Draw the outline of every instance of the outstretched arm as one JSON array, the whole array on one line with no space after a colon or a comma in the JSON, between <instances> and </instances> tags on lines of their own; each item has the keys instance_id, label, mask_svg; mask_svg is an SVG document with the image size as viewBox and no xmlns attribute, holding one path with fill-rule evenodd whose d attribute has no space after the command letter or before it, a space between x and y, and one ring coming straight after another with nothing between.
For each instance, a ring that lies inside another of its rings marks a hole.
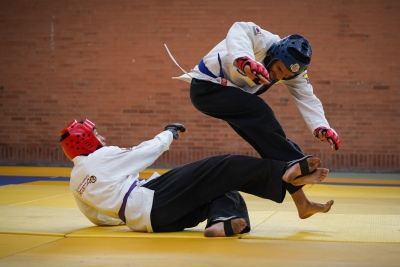
<instances>
[{"instance_id":1,"label":"outstretched arm","mask_svg":"<svg viewBox=\"0 0 400 267\"><path fill-rule=\"evenodd\" d=\"M121 155L117 158L118 162L113 165L118 166L118 169L124 169L128 173L138 173L154 163L163 153L169 149L169 147L173 140L179 138L179 134L186 132L185 127L181 124L170 124L165 127L163 132L162 132L157 135L152 139L141 143L137 146L133 147L128 150L121 150Z\"/></svg>"}]
</instances>

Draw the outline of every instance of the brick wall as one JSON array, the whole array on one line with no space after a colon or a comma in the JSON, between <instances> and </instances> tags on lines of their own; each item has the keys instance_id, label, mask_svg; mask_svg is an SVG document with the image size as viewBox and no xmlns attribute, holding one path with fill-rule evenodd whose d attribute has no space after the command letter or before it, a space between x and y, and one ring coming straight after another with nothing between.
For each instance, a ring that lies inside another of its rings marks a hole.
<instances>
[{"instance_id":1,"label":"brick wall","mask_svg":"<svg viewBox=\"0 0 400 267\"><path fill-rule=\"evenodd\" d=\"M340 134L343 149L330 153L328 144L317 141L308 130L293 101L284 87L275 86L262 96L271 106L290 138L299 144L306 153L319 156L331 170L355 171L400 171L400 78L399 71L400 23L400 1L366 0L249 1L227 0L219 1L149 0L145 1L77 0L64 1L26 0L1 0L0 8L0 164L51 165L71 165L59 148L58 133L71 119L90 119L96 123L101 134L106 136L108 143L124 147L135 145L156 135L170 122L181 122L187 126L189 133L172 144L171 149L156 162L155 166L174 166L212 155L227 153L237 153L257 156L256 152L223 122L206 116L194 109L188 96L189 84L170 79L182 73L171 60L163 46L165 42L182 67L189 70L217 43L224 38L231 24L236 21L251 21L282 37L296 32L307 37L313 45L313 60L308 74L316 94L323 103L326 115L331 125Z\"/></svg>"}]
</instances>

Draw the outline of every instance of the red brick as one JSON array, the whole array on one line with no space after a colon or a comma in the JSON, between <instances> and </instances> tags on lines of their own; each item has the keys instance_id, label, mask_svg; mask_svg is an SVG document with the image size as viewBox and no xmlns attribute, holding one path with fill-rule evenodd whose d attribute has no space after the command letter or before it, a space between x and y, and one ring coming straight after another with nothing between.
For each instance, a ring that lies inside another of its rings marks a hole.
<instances>
[{"instance_id":1,"label":"red brick","mask_svg":"<svg viewBox=\"0 0 400 267\"><path fill-rule=\"evenodd\" d=\"M166 43L181 66L188 71L216 44L225 37L230 26L237 18L230 14L241 14L241 21L251 20L281 37L297 32L307 37L313 45L313 59L308 73L315 92L324 105L325 113L331 125L340 135L344 147L336 153L331 153L327 144L317 141L308 130L292 99L282 85L277 85L261 96L271 107L284 128L288 137L298 143L304 151L311 151L320 156L330 169L367 171L372 170L400 171L400 140L397 135L400 130L400 77L394 73L400 66L397 60L400 37L395 34L398 30L400 1L381 1L325 1L311 0L295 6L290 0L275 2L274 8L289 14L300 14L308 18L300 23L282 19L280 12L272 12L267 17L248 1L206 1L194 9L189 1L180 0L170 3L152 0L142 2L123 0L109 2L100 0L53 2L50 9L48 1L0 0L0 9L5 14L0 20L0 28L3 38L0 42L0 86L5 86L0 92L0 121L7 124L10 130L2 128L0 142L12 150L0 152L2 163L6 154L9 162L64 164L70 164L60 149L58 142L46 142L42 140L57 140L58 131L72 119L88 118L94 121L107 137L108 143L132 145L153 137L169 122L183 122L188 128L188 134L173 143L170 151L157 162L171 166L219 153L228 152L256 155L258 154L224 122L202 114L192 106L189 95L189 84L170 79L182 74L170 59L162 44ZM270 22L280 21L279 25ZM44 147L43 142L51 147Z\"/></svg>"}]
</instances>

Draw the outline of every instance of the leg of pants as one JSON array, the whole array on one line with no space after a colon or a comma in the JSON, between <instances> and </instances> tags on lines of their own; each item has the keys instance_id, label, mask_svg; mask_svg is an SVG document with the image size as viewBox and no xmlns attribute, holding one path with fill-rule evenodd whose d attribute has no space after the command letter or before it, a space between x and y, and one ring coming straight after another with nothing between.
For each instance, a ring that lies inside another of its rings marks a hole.
<instances>
[{"instance_id":1,"label":"leg of pants","mask_svg":"<svg viewBox=\"0 0 400 267\"><path fill-rule=\"evenodd\" d=\"M250 231L250 221L247 209L247 207L243 198L236 190L225 194L193 210L177 220L167 224L163 221L157 221L152 215L152 227L154 232L173 232L182 231L187 228L195 227L201 222L207 219L207 223L206 228L218 222L231 220L237 218L242 218L246 221L247 225L245 229L240 233L246 233Z\"/></svg>"},{"instance_id":2,"label":"leg of pants","mask_svg":"<svg viewBox=\"0 0 400 267\"><path fill-rule=\"evenodd\" d=\"M258 152L262 158L268 158L285 161L289 161L303 157L304 155L298 145L287 139L282 127L276 118L272 110L263 99L255 95L247 93L237 88L224 86L210 82L193 79L191 84L190 93L191 100L196 109L207 115L226 121L234 130ZM292 194L303 186L295 186L288 184L286 189Z\"/></svg>"},{"instance_id":3,"label":"leg of pants","mask_svg":"<svg viewBox=\"0 0 400 267\"><path fill-rule=\"evenodd\" d=\"M245 233L249 232L251 228L250 225L250 221L246 204L243 198L238 191L231 191L222 196L215 199L210 203L210 209L207 223L206 228L207 228L214 224L218 222L230 220L236 218L242 218L246 221L247 227L240 233Z\"/></svg>"},{"instance_id":4,"label":"leg of pants","mask_svg":"<svg viewBox=\"0 0 400 267\"><path fill-rule=\"evenodd\" d=\"M190 219L185 219L193 224L192 218L206 218L197 214L202 214L203 210L202 206L217 198L231 191L240 191L251 194L280 203L282 202L285 196L286 184L282 180L282 176L285 170L286 162L251 157L239 155L223 155L205 159L188 164L170 171L157 178L150 181L142 186L154 190L153 204L151 214L152 227L156 229L161 226L170 224L176 222L196 210L200 208L195 215L189 215ZM189 226L185 225L185 228L194 226ZM196 223L200 223L203 219Z\"/></svg>"}]
</instances>

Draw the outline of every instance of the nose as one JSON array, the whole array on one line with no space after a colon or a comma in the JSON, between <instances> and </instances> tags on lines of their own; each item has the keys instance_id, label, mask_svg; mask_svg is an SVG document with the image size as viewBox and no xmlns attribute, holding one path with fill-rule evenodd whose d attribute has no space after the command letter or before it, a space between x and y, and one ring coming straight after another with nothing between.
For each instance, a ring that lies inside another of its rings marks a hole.
<instances>
[{"instance_id":1,"label":"nose","mask_svg":"<svg viewBox=\"0 0 400 267\"><path fill-rule=\"evenodd\" d=\"M278 80L282 80L284 76L285 75L281 72L279 71L275 73L276 75L276 79Z\"/></svg>"}]
</instances>

